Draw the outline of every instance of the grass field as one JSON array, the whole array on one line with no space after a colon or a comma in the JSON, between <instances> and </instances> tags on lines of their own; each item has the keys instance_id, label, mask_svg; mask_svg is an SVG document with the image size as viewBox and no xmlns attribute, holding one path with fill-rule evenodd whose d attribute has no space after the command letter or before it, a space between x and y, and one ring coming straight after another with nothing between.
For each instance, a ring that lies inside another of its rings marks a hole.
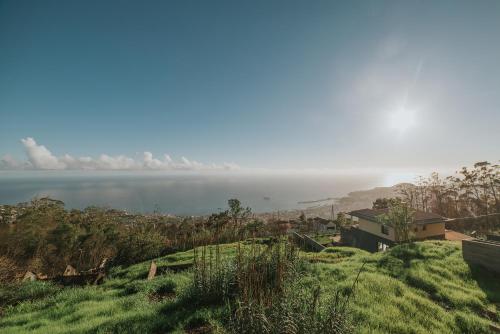
<instances>
[{"instance_id":1,"label":"grass field","mask_svg":"<svg viewBox=\"0 0 500 334\"><path fill-rule=\"evenodd\" d=\"M363 266L351 305L352 322L356 333L489 333L489 325L500 321L500 279L477 268L470 269L463 260L459 243L439 241L429 241L396 247L384 253L371 254L358 249L341 247L329 248L320 253L302 253L303 257L309 262L307 279L320 282L323 295L328 296L336 292L347 293L351 288L357 274ZM170 255L157 259L159 275L152 281L146 281L150 261L126 267L114 267L103 285L78 288L60 288L49 283L37 282L25 283L19 286L5 286L0 289L0 303L3 314L0 319L0 333L179 333L203 333L210 329L214 332L224 332L223 323L226 310L223 305L202 305L185 298L186 291L191 281L192 273L190 269L193 259L193 250ZM236 249L235 244L221 245L221 255L227 257L234 256Z\"/></svg>"},{"instance_id":2,"label":"grass field","mask_svg":"<svg viewBox=\"0 0 500 334\"><path fill-rule=\"evenodd\" d=\"M322 234L316 235L312 234L314 235L308 235L317 242L323 245L326 245L332 242L332 239L330 239L334 236L330 234Z\"/></svg>"}]
</instances>

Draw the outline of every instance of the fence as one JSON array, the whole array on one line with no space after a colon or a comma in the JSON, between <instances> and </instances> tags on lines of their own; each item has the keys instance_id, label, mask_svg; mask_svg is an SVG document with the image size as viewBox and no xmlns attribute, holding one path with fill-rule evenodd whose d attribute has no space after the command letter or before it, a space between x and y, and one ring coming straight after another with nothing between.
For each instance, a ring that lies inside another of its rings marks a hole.
<instances>
[{"instance_id":1,"label":"fence","mask_svg":"<svg viewBox=\"0 0 500 334\"><path fill-rule=\"evenodd\" d=\"M294 232L293 231L293 236L296 242L300 244L300 245L308 250L312 250L317 252L322 251L325 247L317 242L313 239L306 235L302 235L298 233Z\"/></svg>"}]
</instances>

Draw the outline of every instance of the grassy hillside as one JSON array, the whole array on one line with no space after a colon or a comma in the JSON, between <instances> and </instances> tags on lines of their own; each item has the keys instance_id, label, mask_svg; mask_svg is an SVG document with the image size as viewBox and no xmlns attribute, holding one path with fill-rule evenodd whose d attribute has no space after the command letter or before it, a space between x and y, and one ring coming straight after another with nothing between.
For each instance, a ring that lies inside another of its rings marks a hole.
<instances>
[{"instance_id":1,"label":"grassy hillside","mask_svg":"<svg viewBox=\"0 0 500 334\"><path fill-rule=\"evenodd\" d=\"M308 280L321 282L322 295L328 296L336 292L347 293L351 287L360 268L365 263L357 284L355 298L351 300L352 322L356 333L489 333L488 324L500 321L500 279L478 269L470 269L462 259L460 244L449 242L428 242L396 247L384 253L372 254L353 248L327 248L323 253L302 253L311 264L308 268ZM38 282L26 283L18 287L2 287L0 291L0 305L3 309L0 324L0 333L103 333L163 333L170 332L187 333L222 332L225 310L222 305L203 305L184 298L193 274L189 268L193 260L193 250L170 255L157 259L159 276L149 282L146 278L150 261L126 267L115 267L103 285L80 288L61 288L48 283ZM230 257L235 255L235 243L221 246L221 255Z\"/></svg>"}]
</instances>

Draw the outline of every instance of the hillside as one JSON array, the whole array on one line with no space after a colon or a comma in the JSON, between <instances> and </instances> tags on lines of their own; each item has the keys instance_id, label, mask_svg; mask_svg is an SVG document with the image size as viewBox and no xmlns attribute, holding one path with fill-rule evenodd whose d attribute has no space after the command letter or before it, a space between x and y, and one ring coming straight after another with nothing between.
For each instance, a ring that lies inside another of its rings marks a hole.
<instances>
[{"instance_id":1,"label":"hillside","mask_svg":"<svg viewBox=\"0 0 500 334\"><path fill-rule=\"evenodd\" d=\"M316 216L328 219L331 218L332 210L332 205L333 205L335 213L342 212L349 212L349 211L372 207L374 201L379 198L391 198L399 196L397 189L400 184L389 187L377 187L366 190L353 191L342 197L338 198L315 201L310 201L315 203L310 203L305 207L301 209L280 211L278 216L282 219L295 219L303 212L308 216ZM274 212L256 214L260 217L267 220L278 217L276 212Z\"/></svg>"},{"instance_id":2,"label":"hillside","mask_svg":"<svg viewBox=\"0 0 500 334\"><path fill-rule=\"evenodd\" d=\"M366 263L360 275L351 307L352 321L355 333L489 333L489 323L500 321L500 280L479 269L470 269L462 259L460 245L452 242L432 242L428 241L408 246L398 246L384 253L371 254L354 248L328 248L321 253L301 253L311 264L308 268L311 279L320 281L322 291L327 295L337 292L346 293L352 285L363 263ZM0 295L4 310L0 322L1 333L94 333L159 333L172 332L205 333L222 331L223 312L221 306L188 304L182 296L191 279L189 267L193 260L193 251L186 251L158 258L157 262L160 275L150 282L146 278L150 261L126 267L114 267L104 285L79 288L60 288L49 283L37 282L25 283L17 290L3 286ZM220 248L223 256L234 256L236 244L227 244Z\"/></svg>"}]
</instances>

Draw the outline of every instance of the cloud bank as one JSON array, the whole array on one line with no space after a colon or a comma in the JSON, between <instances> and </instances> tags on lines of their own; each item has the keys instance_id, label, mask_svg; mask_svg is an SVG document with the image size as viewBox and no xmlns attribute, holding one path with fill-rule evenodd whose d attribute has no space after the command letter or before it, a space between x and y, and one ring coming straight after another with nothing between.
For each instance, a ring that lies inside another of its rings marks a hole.
<instances>
[{"instance_id":1,"label":"cloud bank","mask_svg":"<svg viewBox=\"0 0 500 334\"><path fill-rule=\"evenodd\" d=\"M124 155L112 156L105 154L101 154L98 158L86 157L74 157L68 154L58 157L53 154L43 145L38 144L33 138L29 137L21 139L27 157L27 161L18 161L9 155L4 155L0 161L0 169L17 170L176 170L195 171L236 170L241 168L234 163L212 164L206 164L182 157L179 161L174 161L169 155L165 154L162 159L155 158L151 152L143 152L142 159L139 158L135 159Z\"/></svg>"}]
</instances>

